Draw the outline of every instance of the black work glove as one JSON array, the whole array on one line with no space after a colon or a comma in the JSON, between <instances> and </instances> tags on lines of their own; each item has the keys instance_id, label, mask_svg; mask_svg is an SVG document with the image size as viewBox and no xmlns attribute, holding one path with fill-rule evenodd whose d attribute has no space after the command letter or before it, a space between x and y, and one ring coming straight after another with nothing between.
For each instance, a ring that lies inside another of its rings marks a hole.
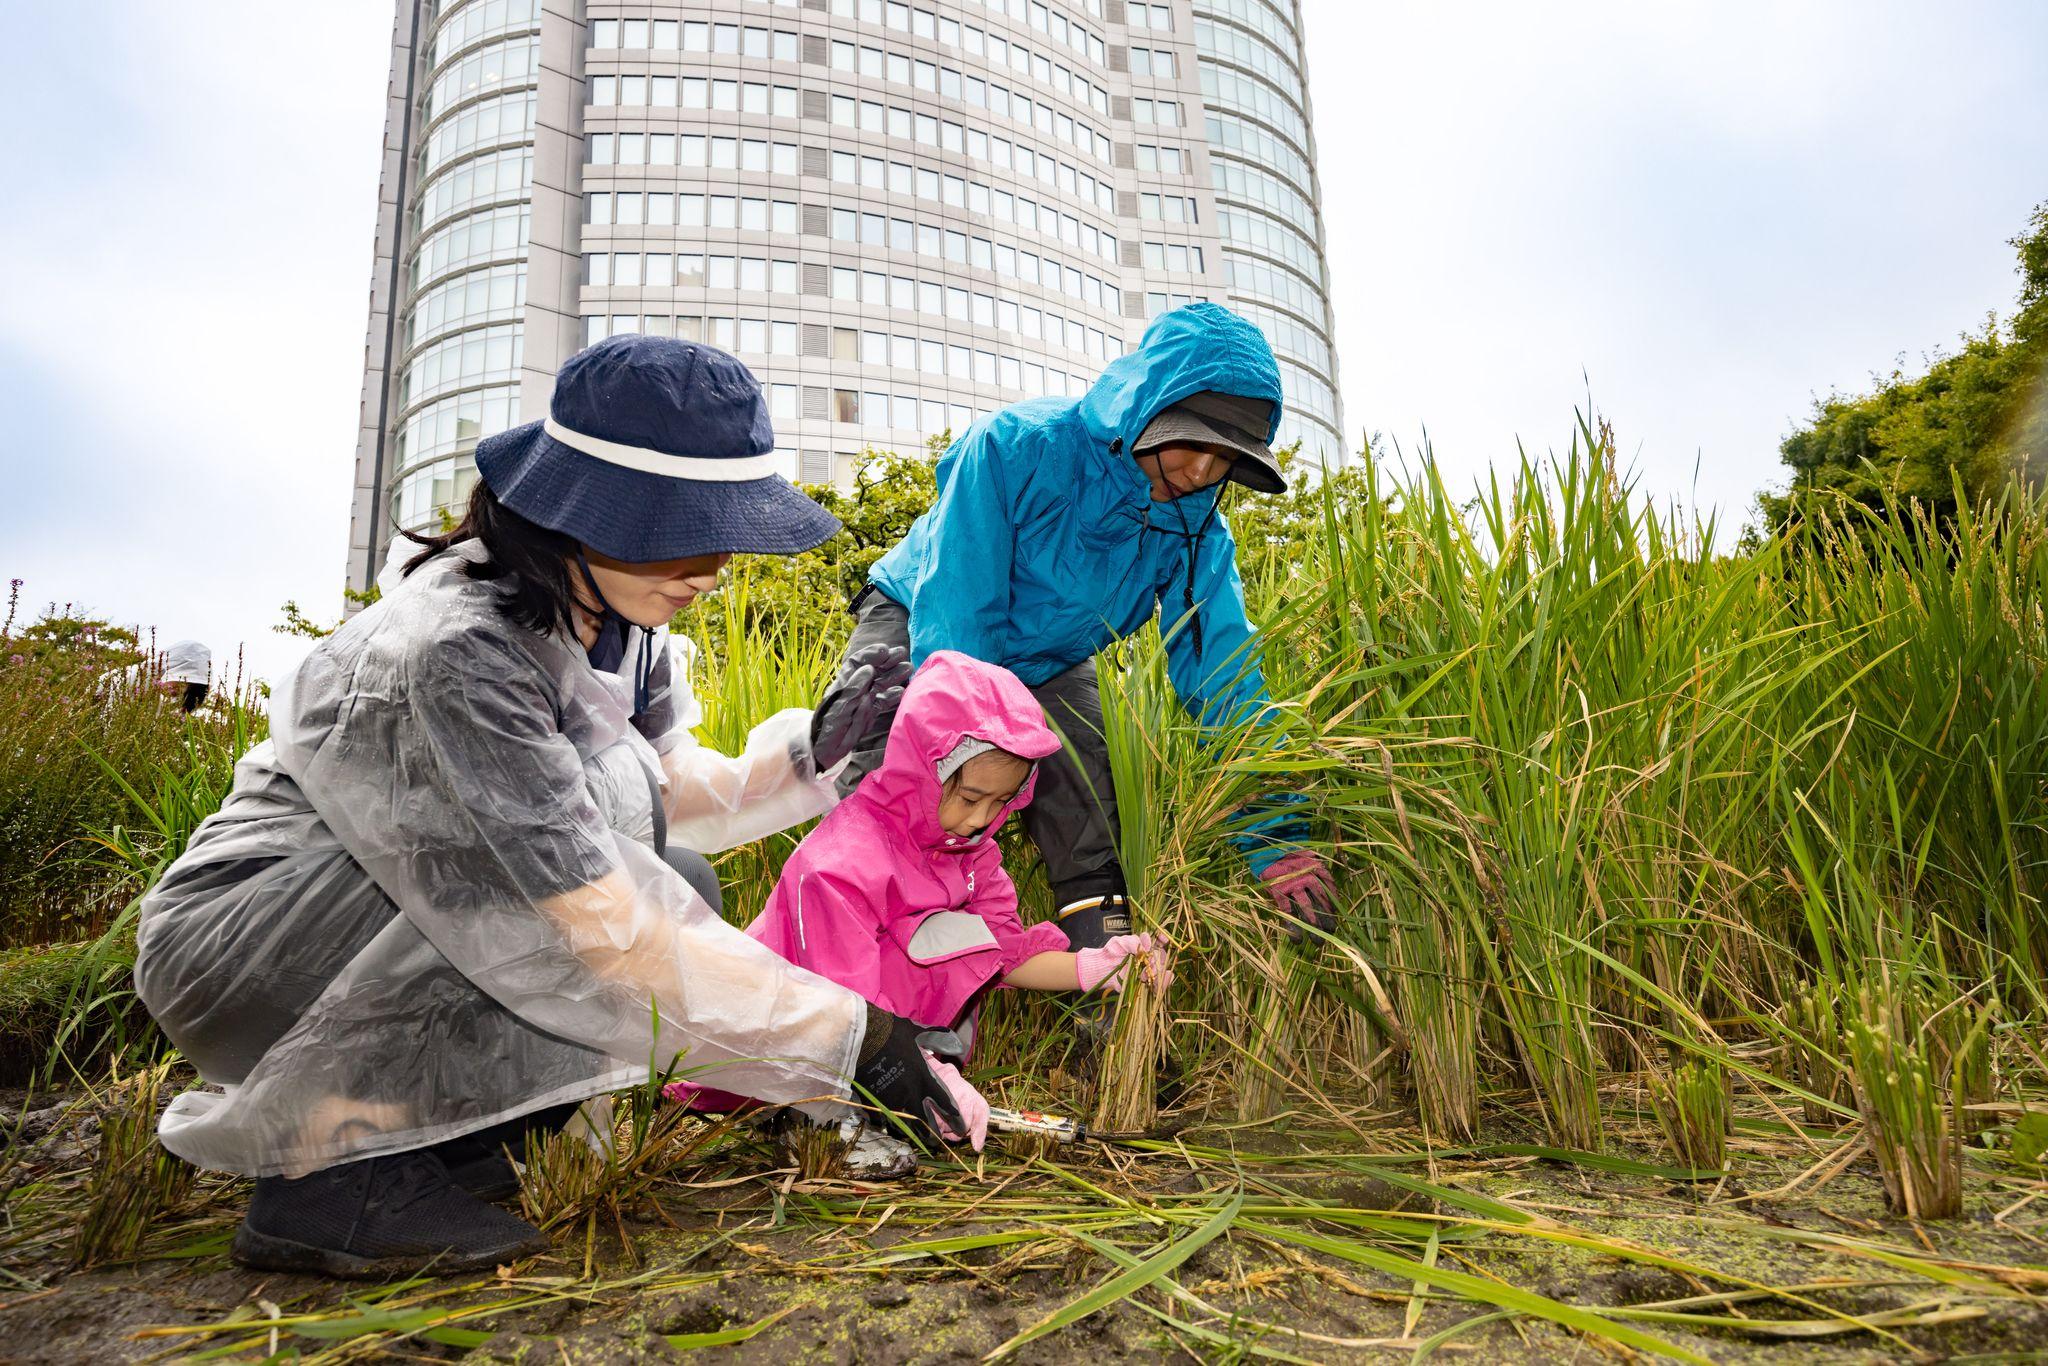
<instances>
[{"instance_id":1,"label":"black work glove","mask_svg":"<svg viewBox=\"0 0 2048 1366\"><path fill-rule=\"evenodd\" d=\"M932 1072L922 1050L950 1040L957 1051L960 1042L947 1031L930 1030L869 1004L866 1032L854 1073L854 1081L886 1109L900 1117L920 1123L935 1138L943 1140L942 1123L956 1134L966 1135L968 1126L945 1083Z\"/></svg>"},{"instance_id":2,"label":"black work glove","mask_svg":"<svg viewBox=\"0 0 2048 1366\"><path fill-rule=\"evenodd\" d=\"M828 772L852 753L875 727L878 720L894 713L912 671L907 649L876 642L849 655L812 718L810 732L812 761L818 773Z\"/></svg>"}]
</instances>

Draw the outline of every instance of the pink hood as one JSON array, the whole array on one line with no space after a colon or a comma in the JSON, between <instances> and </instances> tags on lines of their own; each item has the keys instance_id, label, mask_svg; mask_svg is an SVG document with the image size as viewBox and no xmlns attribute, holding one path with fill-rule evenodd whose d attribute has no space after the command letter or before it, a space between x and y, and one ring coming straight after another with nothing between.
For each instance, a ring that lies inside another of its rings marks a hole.
<instances>
[{"instance_id":1,"label":"pink hood","mask_svg":"<svg viewBox=\"0 0 2048 1366\"><path fill-rule=\"evenodd\" d=\"M953 1025L979 991L1037 952L1067 950L1065 934L1052 924L1021 925L1014 886L1003 869L995 832L1009 813L1031 800L1036 771L991 826L969 840L945 834L938 820L942 791L936 768L967 736L981 739L1035 763L1057 752L1060 744L1029 689L1008 670L950 651L937 651L919 669L905 691L881 764L793 852L766 907L747 932L787 958L858 992L883 1008L935 1028Z\"/></svg>"},{"instance_id":2,"label":"pink hood","mask_svg":"<svg viewBox=\"0 0 2048 1366\"><path fill-rule=\"evenodd\" d=\"M882 764L862 781L856 793L878 804L917 847L936 850L970 847L992 837L1011 812L1029 804L1035 788L1036 763L1058 751L1061 743L1044 721L1042 708L1026 686L1010 671L953 651L937 651L919 668L908 686L890 732ZM969 736L1031 761L1034 767L1017 794L988 829L968 841L946 834L938 820L943 788L936 767Z\"/></svg>"}]
</instances>

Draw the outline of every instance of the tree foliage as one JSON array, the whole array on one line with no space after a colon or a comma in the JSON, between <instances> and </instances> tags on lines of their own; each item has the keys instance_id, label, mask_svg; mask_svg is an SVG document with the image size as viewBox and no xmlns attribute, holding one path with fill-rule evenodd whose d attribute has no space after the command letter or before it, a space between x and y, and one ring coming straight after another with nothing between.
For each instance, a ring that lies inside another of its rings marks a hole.
<instances>
[{"instance_id":1,"label":"tree foliage","mask_svg":"<svg viewBox=\"0 0 2048 1366\"><path fill-rule=\"evenodd\" d=\"M1997 493L2014 471L2037 483L2048 474L2048 244L2048 202L2034 212L2026 232L2013 240L2022 284L2013 320L2003 328L1993 316L1979 333L1965 334L1954 353L1938 354L1922 375L1896 368L1867 395L1832 394L1817 402L1810 422L1781 443L1781 458L1794 472L1787 494L1760 500L1772 524L1781 525L1812 497L1846 497L1879 512L1886 505L1885 492L1924 504L1945 517L1954 514L1957 491L1972 504Z\"/></svg>"},{"instance_id":2,"label":"tree foliage","mask_svg":"<svg viewBox=\"0 0 2048 1366\"><path fill-rule=\"evenodd\" d=\"M739 594L749 625L806 638L822 633L839 645L851 630L850 601L863 585L874 562L901 539L914 520L930 507L936 496L934 459L869 450L861 456L850 492L825 484L800 484L800 488L840 521L843 529L818 548L791 556L751 556L736 560L718 589L678 615L676 626L701 639L722 640L722 632L694 630L697 615L723 613L727 595ZM951 441L948 433L929 442L934 458Z\"/></svg>"},{"instance_id":3,"label":"tree foliage","mask_svg":"<svg viewBox=\"0 0 2048 1366\"><path fill-rule=\"evenodd\" d=\"M862 455L849 493L827 485L803 485L803 490L842 521L843 530L817 549L794 556L757 556L735 561L720 588L678 616L676 625L700 639L720 640L721 632L694 629L693 613L722 613L725 595L739 594L749 625L808 639L820 631L841 646L853 623L846 608L865 583L873 563L896 544L936 497L934 460L869 450ZM1289 479L1289 492L1276 496L1251 495L1234 486L1226 490L1224 506L1238 541L1241 570L1248 583L1287 581L1305 543L1321 533L1326 505L1315 480L1305 477L1297 446L1276 452ZM1363 471L1355 465L1328 475L1351 500L1364 496ZM943 453L949 438L942 436L930 442L933 456Z\"/></svg>"}]
</instances>

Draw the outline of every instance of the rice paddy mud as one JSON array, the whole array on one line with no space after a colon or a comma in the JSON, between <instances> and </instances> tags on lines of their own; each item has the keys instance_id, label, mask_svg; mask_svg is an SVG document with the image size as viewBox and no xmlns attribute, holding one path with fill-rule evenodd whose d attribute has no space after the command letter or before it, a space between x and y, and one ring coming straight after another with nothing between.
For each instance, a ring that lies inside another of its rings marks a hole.
<instances>
[{"instance_id":1,"label":"rice paddy mud","mask_svg":"<svg viewBox=\"0 0 2048 1366\"><path fill-rule=\"evenodd\" d=\"M1887 1216L1878 1177L1855 1129L1800 1133L1760 1106L1739 1116L1725 1175L1691 1179L1661 1163L1650 1117L1625 1089L1607 1095L1616 1140L1604 1155L1568 1154L1527 1142L1437 1151L1390 1116L1334 1131L1285 1116L1252 1128L1190 1128L1145 1144L1048 1149L998 1137L978 1163L935 1161L906 1184L802 1178L755 1129L681 1130L693 1156L555 1226L553 1255L481 1275L376 1286L243 1271L225 1254L246 1190L202 1176L172 1209L151 1216L134 1258L72 1271L101 1117L91 1105L12 1100L10 1115L29 1114L7 1156L0 1359L22 1362L240 1360L616 1363L662 1361L702 1350L732 1362L1169 1361L1335 1361L1440 1356L1477 1360L2048 1360L2048 1184L1973 1167L1962 1219L1917 1224ZM1515 1135L1511 1108L1491 1118L1490 1133Z\"/></svg>"}]
</instances>

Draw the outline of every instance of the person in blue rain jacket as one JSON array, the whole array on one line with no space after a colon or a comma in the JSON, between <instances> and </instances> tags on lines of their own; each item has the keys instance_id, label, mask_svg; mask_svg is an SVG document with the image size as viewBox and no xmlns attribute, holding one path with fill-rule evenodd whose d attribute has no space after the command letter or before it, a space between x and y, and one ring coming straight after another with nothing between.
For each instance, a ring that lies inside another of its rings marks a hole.
<instances>
[{"instance_id":1,"label":"person in blue rain jacket","mask_svg":"<svg viewBox=\"0 0 2048 1366\"><path fill-rule=\"evenodd\" d=\"M851 609L856 619L847 658L879 644L908 645L914 665L945 648L1009 668L1031 688L1068 741L1041 769L1037 800L1022 814L1025 829L1046 862L1061 923L1077 951L1130 931L1125 875L1117 856L1116 810L1093 656L1160 614L1172 682L1189 713L1212 727L1253 720L1269 702L1236 563L1236 545L1218 504L1224 481L1261 493L1283 493L1285 480L1269 446L1282 416L1282 381L1270 347L1255 326L1217 304L1199 303L1157 317L1136 349L1113 361L1081 399L1036 399L1012 405L976 423L937 463L937 501L877 563ZM1325 919L1335 895L1324 863L1309 846L1310 826L1284 793L1264 803L1264 815L1235 840L1279 910L1314 923ZM839 780L846 791L882 759L891 714L882 710ZM850 667L826 691L828 705L856 672Z\"/></svg>"}]
</instances>

